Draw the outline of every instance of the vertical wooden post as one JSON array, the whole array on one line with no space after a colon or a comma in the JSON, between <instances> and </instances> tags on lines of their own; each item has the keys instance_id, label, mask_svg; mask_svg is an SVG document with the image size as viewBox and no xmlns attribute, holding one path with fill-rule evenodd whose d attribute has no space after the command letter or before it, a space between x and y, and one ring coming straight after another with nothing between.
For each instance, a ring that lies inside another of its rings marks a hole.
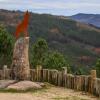
<instances>
[{"instance_id":1,"label":"vertical wooden post","mask_svg":"<svg viewBox=\"0 0 100 100\"><path fill-rule=\"evenodd\" d=\"M63 74L66 75L67 75L67 67L63 67Z\"/></svg>"},{"instance_id":2,"label":"vertical wooden post","mask_svg":"<svg viewBox=\"0 0 100 100\"><path fill-rule=\"evenodd\" d=\"M43 69L43 80L44 82L48 82L48 69Z\"/></svg>"},{"instance_id":3,"label":"vertical wooden post","mask_svg":"<svg viewBox=\"0 0 100 100\"><path fill-rule=\"evenodd\" d=\"M36 69L37 75L37 81L41 81L41 76L42 66L41 65L37 65Z\"/></svg>"},{"instance_id":4,"label":"vertical wooden post","mask_svg":"<svg viewBox=\"0 0 100 100\"><path fill-rule=\"evenodd\" d=\"M53 70L52 73L52 81L54 85L57 85L58 77L58 70Z\"/></svg>"},{"instance_id":5,"label":"vertical wooden post","mask_svg":"<svg viewBox=\"0 0 100 100\"><path fill-rule=\"evenodd\" d=\"M43 81L46 81L46 69L43 69Z\"/></svg>"},{"instance_id":6,"label":"vertical wooden post","mask_svg":"<svg viewBox=\"0 0 100 100\"><path fill-rule=\"evenodd\" d=\"M63 83L62 77L63 79L63 75L61 71L59 71L58 74L58 86L63 86L62 81Z\"/></svg>"},{"instance_id":7,"label":"vertical wooden post","mask_svg":"<svg viewBox=\"0 0 100 100\"><path fill-rule=\"evenodd\" d=\"M6 79L7 75L6 70L7 72L7 65L4 65L3 70L3 78Z\"/></svg>"},{"instance_id":8,"label":"vertical wooden post","mask_svg":"<svg viewBox=\"0 0 100 100\"><path fill-rule=\"evenodd\" d=\"M97 76L96 75L96 70L91 70L91 76L94 80Z\"/></svg>"},{"instance_id":9,"label":"vertical wooden post","mask_svg":"<svg viewBox=\"0 0 100 100\"><path fill-rule=\"evenodd\" d=\"M84 88L85 92L88 92L89 84L89 76L85 76L84 79L85 83L85 87Z\"/></svg>"},{"instance_id":10,"label":"vertical wooden post","mask_svg":"<svg viewBox=\"0 0 100 100\"><path fill-rule=\"evenodd\" d=\"M72 81L72 85L71 89L74 89L74 76L72 74L72 79L71 83Z\"/></svg>"},{"instance_id":11,"label":"vertical wooden post","mask_svg":"<svg viewBox=\"0 0 100 100\"><path fill-rule=\"evenodd\" d=\"M50 70L48 70L48 82L50 82Z\"/></svg>"},{"instance_id":12,"label":"vertical wooden post","mask_svg":"<svg viewBox=\"0 0 100 100\"><path fill-rule=\"evenodd\" d=\"M90 91L88 92L93 93L94 87L94 82L96 78L96 70L91 70L90 75Z\"/></svg>"},{"instance_id":13,"label":"vertical wooden post","mask_svg":"<svg viewBox=\"0 0 100 100\"><path fill-rule=\"evenodd\" d=\"M57 85L58 81L58 70L56 70L55 75L55 85Z\"/></svg>"},{"instance_id":14,"label":"vertical wooden post","mask_svg":"<svg viewBox=\"0 0 100 100\"><path fill-rule=\"evenodd\" d=\"M35 81L35 78L34 78L36 74L35 75L35 70L34 69L30 69L30 77L31 75L30 79L31 81Z\"/></svg>"},{"instance_id":15,"label":"vertical wooden post","mask_svg":"<svg viewBox=\"0 0 100 100\"><path fill-rule=\"evenodd\" d=\"M66 81L67 71L67 67L63 67L62 70L63 78L62 76L63 80L62 86L63 84L64 88L66 85Z\"/></svg>"},{"instance_id":16,"label":"vertical wooden post","mask_svg":"<svg viewBox=\"0 0 100 100\"><path fill-rule=\"evenodd\" d=\"M95 95L98 96L100 99L100 78L96 78L95 81L95 90L96 88Z\"/></svg>"}]
</instances>

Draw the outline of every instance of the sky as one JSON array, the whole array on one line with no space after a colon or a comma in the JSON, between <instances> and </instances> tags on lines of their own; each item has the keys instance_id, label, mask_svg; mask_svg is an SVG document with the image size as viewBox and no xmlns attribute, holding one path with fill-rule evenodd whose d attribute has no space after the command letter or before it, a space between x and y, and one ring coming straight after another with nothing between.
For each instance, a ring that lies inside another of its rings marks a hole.
<instances>
[{"instance_id":1,"label":"sky","mask_svg":"<svg viewBox=\"0 0 100 100\"><path fill-rule=\"evenodd\" d=\"M68 16L73 15L79 13L97 14L100 14L100 0L0 0L0 9L15 10L19 10L24 11L28 10L33 12L36 13L46 13L56 15L61 15Z\"/></svg>"}]
</instances>

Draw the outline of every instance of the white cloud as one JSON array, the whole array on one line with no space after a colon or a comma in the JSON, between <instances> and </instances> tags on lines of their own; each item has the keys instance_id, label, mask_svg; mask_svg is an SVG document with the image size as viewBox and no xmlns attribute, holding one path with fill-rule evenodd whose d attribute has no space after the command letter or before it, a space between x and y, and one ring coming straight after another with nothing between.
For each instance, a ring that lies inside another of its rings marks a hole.
<instances>
[{"instance_id":1,"label":"white cloud","mask_svg":"<svg viewBox=\"0 0 100 100\"><path fill-rule=\"evenodd\" d=\"M0 8L9 9L17 9L21 10L26 9L32 9L30 10L38 9L36 10L41 9L43 12L44 8L46 12L46 8L48 12L51 11L49 12L54 12L55 10L55 14L57 11L58 13L62 11L63 14L65 12L63 11L68 11L69 13L69 11L73 13L76 12L74 13L81 12L79 13L84 12L88 12L93 13L91 12L95 13L93 12L98 13L100 13L100 0L0 0Z\"/></svg>"}]
</instances>

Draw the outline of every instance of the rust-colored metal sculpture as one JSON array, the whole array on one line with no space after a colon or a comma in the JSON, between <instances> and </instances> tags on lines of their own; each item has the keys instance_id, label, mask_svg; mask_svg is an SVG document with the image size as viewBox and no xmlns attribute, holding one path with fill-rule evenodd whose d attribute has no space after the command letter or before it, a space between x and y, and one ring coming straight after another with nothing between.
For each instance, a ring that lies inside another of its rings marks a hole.
<instances>
[{"instance_id":1,"label":"rust-colored metal sculpture","mask_svg":"<svg viewBox=\"0 0 100 100\"><path fill-rule=\"evenodd\" d=\"M16 38L18 38L19 37L22 32L26 38L28 35L28 27L29 19L30 15L28 11L27 11L24 16L24 18L22 22L17 26L15 34Z\"/></svg>"}]
</instances>

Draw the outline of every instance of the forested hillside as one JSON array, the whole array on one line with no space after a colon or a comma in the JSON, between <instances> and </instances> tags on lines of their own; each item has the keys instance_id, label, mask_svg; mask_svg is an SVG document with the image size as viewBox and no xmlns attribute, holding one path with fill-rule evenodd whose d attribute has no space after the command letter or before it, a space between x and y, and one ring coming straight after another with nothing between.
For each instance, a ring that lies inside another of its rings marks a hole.
<instances>
[{"instance_id":1,"label":"forested hillside","mask_svg":"<svg viewBox=\"0 0 100 100\"><path fill-rule=\"evenodd\" d=\"M99 28L100 28L100 14L88 14L81 13L71 16L71 18L77 21L78 21L90 24L95 26Z\"/></svg>"},{"instance_id":2,"label":"forested hillside","mask_svg":"<svg viewBox=\"0 0 100 100\"><path fill-rule=\"evenodd\" d=\"M64 54L64 55L71 65L71 66L75 66L73 68L84 66L85 69L92 67L95 63L95 62L100 55L100 30L94 27L87 24L80 23L72 20L67 17L57 16L50 15L44 14L39 14L31 13L29 28L30 40L30 47L31 49L31 45L40 37L46 39L49 45L51 51L52 50L57 50L62 53ZM14 37L15 28L20 21L22 20L23 16L24 13L19 11L14 11L0 10L0 24L2 24L7 28L8 32L12 34Z\"/></svg>"}]
</instances>

